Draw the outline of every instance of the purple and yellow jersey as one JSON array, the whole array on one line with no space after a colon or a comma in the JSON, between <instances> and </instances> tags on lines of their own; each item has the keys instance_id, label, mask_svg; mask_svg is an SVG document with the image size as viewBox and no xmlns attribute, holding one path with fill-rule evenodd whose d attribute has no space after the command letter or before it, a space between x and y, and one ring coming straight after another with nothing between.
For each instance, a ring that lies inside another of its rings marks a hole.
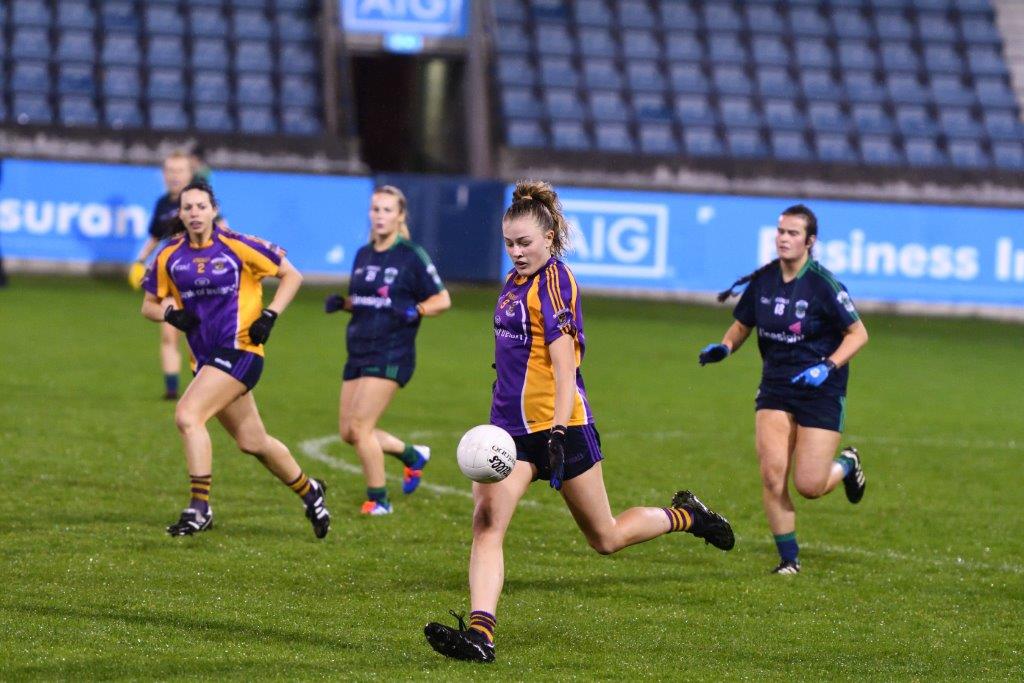
<instances>
[{"instance_id":1,"label":"purple and yellow jersey","mask_svg":"<svg viewBox=\"0 0 1024 683\"><path fill-rule=\"evenodd\" d=\"M570 335L574 341L576 370L576 393L573 410L567 426L578 426L593 423L593 417L586 394L580 367L585 351L585 342L578 286L569 268L556 258L551 258L538 272L528 277L518 276L514 269L509 273L497 303L494 316L496 384L494 389L490 421L515 436L550 429L553 425L555 393L554 375L548 345L564 335Z\"/></svg>"},{"instance_id":2,"label":"purple and yellow jersey","mask_svg":"<svg viewBox=\"0 0 1024 683\"><path fill-rule=\"evenodd\" d=\"M277 246L255 237L241 234L215 226L209 241L200 246L192 245L185 234L170 241L158 254L143 283L143 289L161 299L172 296L179 306L195 314L200 320L199 326L187 335L192 355L193 369L206 361L216 348L234 348L263 355L263 346L251 343L248 334L249 325L260 316L263 307L261 281L265 276L277 276L285 251Z\"/></svg>"}]
</instances>

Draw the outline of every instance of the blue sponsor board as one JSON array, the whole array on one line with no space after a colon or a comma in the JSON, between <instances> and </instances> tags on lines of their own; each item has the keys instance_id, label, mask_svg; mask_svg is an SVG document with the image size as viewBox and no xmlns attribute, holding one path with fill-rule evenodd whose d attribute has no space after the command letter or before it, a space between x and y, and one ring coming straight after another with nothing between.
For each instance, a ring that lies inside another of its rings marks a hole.
<instances>
[{"instance_id":1,"label":"blue sponsor board","mask_svg":"<svg viewBox=\"0 0 1024 683\"><path fill-rule=\"evenodd\" d=\"M341 0L341 16L344 30L357 33L400 33L423 36L444 37L460 37L466 35L468 0Z\"/></svg>"},{"instance_id":2,"label":"blue sponsor board","mask_svg":"<svg viewBox=\"0 0 1024 683\"><path fill-rule=\"evenodd\" d=\"M151 212L163 187L159 168L20 160L4 160L0 174L0 250L6 257L69 262L130 262L147 238ZM287 250L289 259L305 274L347 275L356 249L368 238L367 206L372 186L369 178L226 171L217 171L211 179L222 209L232 229L256 235L280 244Z\"/></svg>"},{"instance_id":3,"label":"blue sponsor board","mask_svg":"<svg viewBox=\"0 0 1024 683\"><path fill-rule=\"evenodd\" d=\"M807 202L819 217L820 232L815 256L848 286L854 299L884 302L1024 307L1024 214L1023 210L818 200ZM775 257L774 238L778 214L798 199L641 192L565 187L558 190L568 219L574 229L572 250L566 258L582 284L597 288L658 292L710 294L726 288L733 280Z\"/></svg>"}]
</instances>

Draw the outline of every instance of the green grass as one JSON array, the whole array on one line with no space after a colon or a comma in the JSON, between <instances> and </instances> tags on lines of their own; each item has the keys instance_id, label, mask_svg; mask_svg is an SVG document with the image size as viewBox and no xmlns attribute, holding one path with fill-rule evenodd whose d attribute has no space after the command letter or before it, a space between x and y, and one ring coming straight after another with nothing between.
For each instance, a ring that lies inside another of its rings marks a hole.
<instances>
[{"instance_id":1,"label":"green grass","mask_svg":"<svg viewBox=\"0 0 1024 683\"><path fill-rule=\"evenodd\" d=\"M587 298L585 304L588 346L584 370L606 452L605 475L613 508L666 504L675 489L689 486L731 518L738 535L736 550L724 554L683 535L662 538L606 558L591 552L556 494L538 483L514 520L506 542L506 589L499 607L498 662L489 668L446 661L425 646L422 625L465 607L471 504L466 495L424 488L408 501L393 487L396 515L369 520L358 515L364 488L351 449L334 439L345 319L321 314L322 289L306 288L275 329L257 399L269 430L288 444L307 472L328 479L334 524L327 540L316 542L295 498L213 425L215 530L195 538L170 539L162 531L185 503L187 482L170 404L161 401L156 327L137 315L141 298L114 281L25 277L0 293L0 463L0 679L413 679L465 677L515 679L1003 679L1024 677L1024 525L1021 327L983 321L865 316L873 340L853 365L846 440L861 446L870 483L864 502L854 509L839 492L819 501L797 501L804 573L790 579L767 575L776 555L762 514L752 428L758 361L753 345L719 366L699 369L696 351L719 337L731 318L727 309ZM452 455L460 432L487 419L491 378L490 309L497 289L454 289L454 308L420 332L418 374L393 404L381 426L434 446L426 482L467 492Z\"/></svg>"}]
</instances>

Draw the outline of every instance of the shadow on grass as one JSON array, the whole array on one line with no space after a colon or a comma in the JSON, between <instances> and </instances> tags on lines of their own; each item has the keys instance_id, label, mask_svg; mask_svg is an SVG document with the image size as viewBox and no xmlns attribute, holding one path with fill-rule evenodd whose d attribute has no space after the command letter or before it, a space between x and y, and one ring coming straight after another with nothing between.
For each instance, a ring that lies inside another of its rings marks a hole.
<instances>
[{"instance_id":1,"label":"shadow on grass","mask_svg":"<svg viewBox=\"0 0 1024 683\"><path fill-rule=\"evenodd\" d=\"M304 631L260 626L241 621L233 621L222 618L152 611L141 607L123 608L115 607L93 608L61 605L17 604L0 604L0 611L15 612L64 620L72 618L89 622L107 622L140 626L174 629L197 636L221 636L229 640L246 641L272 641L286 648L295 645L347 650L360 647L355 644L337 637Z\"/></svg>"}]
</instances>

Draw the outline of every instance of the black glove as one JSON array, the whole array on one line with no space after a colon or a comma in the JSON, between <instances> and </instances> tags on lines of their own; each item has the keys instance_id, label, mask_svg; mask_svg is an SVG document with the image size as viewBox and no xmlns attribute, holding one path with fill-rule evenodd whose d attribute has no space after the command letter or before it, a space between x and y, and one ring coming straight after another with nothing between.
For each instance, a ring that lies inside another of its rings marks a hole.
<instances>
[{"instance_id":1,"label":"black glove","mask_svg":"<svg viewBox=\"0 0 1024 683\"><path fill-rule=\"evenodd\" d=\"M550 482L550 486L556 490L560 490L562 486L564 477L564 465L565 451L566 427L562 425L555 425L551 430L547 447L549 463L551 475Z\"/></svg>"},{"instance_id":2,"label":"black glove","mask_svg":"<svg viewBox=\"0 0 1024 683\"><path fill-rule=\"evenodd\" d=\"M325 313L329 314L341 310L345 310L346 299L343 295L337 294L332 294L327 297L324 302L324 307Z\"/></svg>"},{"instance_id":3,"label":"black glove","mask_svg":"<svg viewBox=\"0 0 1024 683\"><path fill-rule=\"evenodd\" d=\"M164 317L164 321L176 328L186 333L191 331L200 324L200 319L194 314L184 309L176 309L170 305L165 310Z\"/></svg>"},{"instance_id":4,"label":"black glove","mask_svg":"<svg viewBox=\"0 0 1024 683\"><path fill-rule=\"evenodd\" d=\"M249 336L252 343L257 345L265 343L268 339L274 324L278 316L277 313L269 309L263 309L261 315L249 326Z\"/></svg>"}]
</instances>

